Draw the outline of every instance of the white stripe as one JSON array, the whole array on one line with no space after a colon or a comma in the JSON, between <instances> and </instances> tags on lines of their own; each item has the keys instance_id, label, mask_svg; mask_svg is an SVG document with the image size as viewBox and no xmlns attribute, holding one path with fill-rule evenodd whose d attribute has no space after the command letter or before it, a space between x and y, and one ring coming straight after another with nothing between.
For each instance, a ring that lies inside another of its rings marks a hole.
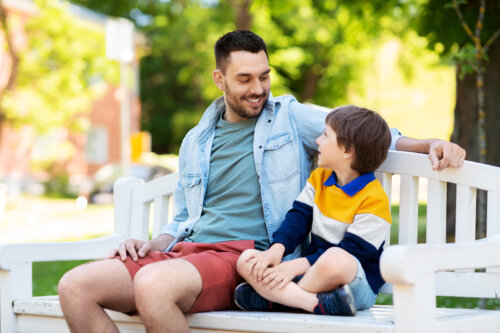
<instances>
[{"instance_id":1,"label":"white stripe","mask_svg":"<svg viewBox=\"0 0 500 333\"><path fill-rule=\"evenodd\" d=\"M358 236L373 245L377 249L381 246L387 235L390 231L391 224L385 220L377 216L372 214L367 213L365 214L359 214L355 216L353 222L346 231Z\"/></svg>"},{"instance_id":2,"label":"white stripe","mask_svg":"<svg viewBox=\"0 0 500 333\"><path fill-rule=\"evenodd\" d=\"M324 216L316 205L314 205L313 212L313 216L312 233L331 243L338 244L343 238L345 233L349 226L349 224L341 222L331 218Z\"/></svg>"},{"instance_id":3,"label":"white stripe","mask_svg":"<svg viewBox=\"0 0 500 333\"><path fill-rule=\"evenodd\" d=\"M314 205L315 189L308 181L306 185L296 200L301 202L311 207L315 206Z\"/></svg>"}]
</instances>

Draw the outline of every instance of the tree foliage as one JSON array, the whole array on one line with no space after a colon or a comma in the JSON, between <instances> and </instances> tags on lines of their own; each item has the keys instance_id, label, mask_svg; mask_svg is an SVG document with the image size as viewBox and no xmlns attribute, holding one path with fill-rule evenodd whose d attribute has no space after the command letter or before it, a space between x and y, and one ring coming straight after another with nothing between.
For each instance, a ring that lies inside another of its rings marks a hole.
<instances>
[{"instance_id":1,"label":"tree foliage","mask_svg":"<svg viewBox=\"0 0 500 333\"><path fill-rule=\"evenodd\" d=\"M277 1L265 0L194 0L174 1L116 0L112 2L93 0L72 0L76 3L106 14L126 17L134 20L139 28L149 38L151 53L141 60L141 91L143 128L152 132L153 150L157 152L176 152L185 133L196 124L205 108L222 93L212 83L211 73L215 66L213 55L213 44L223 33L239 28L248 28L262 36L267 43L272 71L272 91L274 95L292 94L300 100L333 107L345 101L349 89L355 88L364 66L374 56L370 52L379 35L381 26L388 25L387 20L396 10L404 11L406 6L395 0L382 1L292 0Z\"/></svg>"},{"instance_id":2,"label":"tree foliage","mask_svg":"<svg viewBox=\"0 0 500 333\"><path fill-rule=\"evenodd\" d=\"M66 4L50 0L36 1L40 12L28 20L24 27L27 43L19 53L19 66L15 88L5 93L1 102L7 120L15 125L30 124L40 133L59 127L78 129L87 124L84 119L77 117L90 109L90 104L98 94L103 92L105 86L104 82L117 78L116 67L106 60L104 54L104 36L102 28L80 21L70 14Z\"/></svg>"}]
</instances>

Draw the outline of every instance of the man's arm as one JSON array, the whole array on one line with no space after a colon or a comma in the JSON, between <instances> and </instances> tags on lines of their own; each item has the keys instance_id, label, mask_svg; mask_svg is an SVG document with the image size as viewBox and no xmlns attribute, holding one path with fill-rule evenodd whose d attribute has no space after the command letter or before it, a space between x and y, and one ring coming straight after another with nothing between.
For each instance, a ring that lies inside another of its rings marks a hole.
<instances>
[{"instance_id":1,"label":"man's arm","mask_svg":"<svg viewBox=\"0 0 500 333\"><path fill-rule=\"evenodd\" d=\"M466 155L466 151L457 144L438 139L423 139L423 140L406 137L401 137L396 144L396 149L400 151L405 151L429 154L429 158L433 170L440 171L448 167L459 167L462 165Z\"/></svg>"}]
</instances>

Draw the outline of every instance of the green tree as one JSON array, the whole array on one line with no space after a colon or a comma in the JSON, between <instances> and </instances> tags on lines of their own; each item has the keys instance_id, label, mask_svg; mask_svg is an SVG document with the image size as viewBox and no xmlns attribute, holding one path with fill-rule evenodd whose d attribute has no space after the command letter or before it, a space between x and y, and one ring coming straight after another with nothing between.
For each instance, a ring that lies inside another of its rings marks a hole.
<instances>
[{"instance_id":1,"label":"green tree","mask_svg":"<svg viewBox=\"0 0 500 333\"><path fill-rule=\"evenodd\" d=\"M19 63L15 86L4 92L1 104L6 120L14 125L31 124L40 134L59 127L67 127L71 129L84 129L87 123L82 115L89 110L92 102L106 87L106 82L117 78L117 67L105 59L104 44L104 34L100 26L81 21L70 14L67 4L52 0L35 1L39 9L39 13L29 19L23 27L27 38L27 45L18 53Z\"/></svg>"},{"instance_id":2,"label":"green tree","mask_svg":"<svg viewBox=\"0 0 500 333\"><path fill-rule=\"evenodd\" d=\"M500 70L500 34L500 3L494 0L454 1L450 4L437 0L429 0L423 7L422 15L420 15L417 28L418 32L429 39L429 47L438 51L444 60L452 59L456 65L456 96L454 129L450 140L456 142L467 150L467 159L500 166L500 110L498 106L500 102L500 82L498 74ZM485 210L485 202L484 193L479 192L478 220L477 227L479 235L484 235L486 230L484 214ZM449 236L453 236L455 230L453 225L455 188L449 188L448 217L449 224L447 230Z\"/></svg>"},{"instance_id":3,"label":"green tree","mask_svg":"<svg viewBox=\"0 0 500 333\"><path fill-rule=\"evenodd\" d=\"M369 62L381 27L392 26L386 22L397 10L404 11L407 6L395 0L366 2L360 0L350 1L286 0L282 1L260 0L226 0L142 1L120 0L109 2L94 0L73 0L74 2L109 15L123 16L134 20L150 41L151 53L141 60L141 89L143 128L152 132L153 150L157 152L176 152L185 133L196 124L205 108L222 93L211 83L211 73L215 66L213 58L213 45L221 34L236 29L251 29L263 37L268 45L272 75L272 90L275 95L291 93L300 100L328 106L333 106L345 102L348 89L360 89L356 84L363 70L363 65Z\"/></svg>"}]
</instances>

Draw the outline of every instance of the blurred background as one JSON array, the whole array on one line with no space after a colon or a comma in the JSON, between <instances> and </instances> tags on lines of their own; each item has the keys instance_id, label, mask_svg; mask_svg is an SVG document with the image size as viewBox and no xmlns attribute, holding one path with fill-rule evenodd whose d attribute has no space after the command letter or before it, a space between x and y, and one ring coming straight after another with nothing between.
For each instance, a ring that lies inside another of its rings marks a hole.
<instances>
[{"instance_id":1,"label":"blurred background","mask_svg":"<svg viewBox=\"0 0 500 333\"><path fill-rule=\"evenodd\" d=\"M0 242L80 239L111 233L113 222L111 185L119 175L130 174L149 180L177 170L176 157L182 138L199 120L206 107L221 94L212 81L211 73L215 67L213 46L219 36L234 29L250 29L263 37L268 46L273 95L292 94L300 101L331 108L343 104L356 104L371 108L382 114L391 126L412 137L450 139L467 149L469 159L500 166L500 37L500 2L487 0L478 33L477 26L480 1L459 2L436 0L280 0L72 0L2 0L0 4L2 52L0 56Z\"/></svg>"}]
</instances>

